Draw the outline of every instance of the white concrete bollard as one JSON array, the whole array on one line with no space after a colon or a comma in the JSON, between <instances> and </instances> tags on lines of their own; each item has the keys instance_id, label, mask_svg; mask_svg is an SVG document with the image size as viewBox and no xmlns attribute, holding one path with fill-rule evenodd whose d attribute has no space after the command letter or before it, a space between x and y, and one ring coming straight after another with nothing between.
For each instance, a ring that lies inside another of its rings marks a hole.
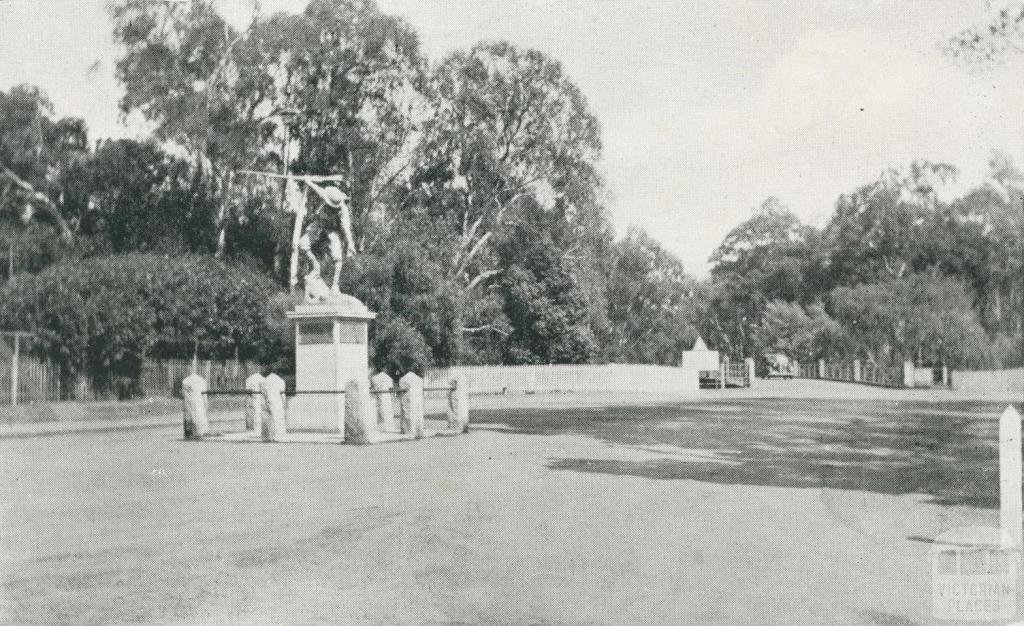
<instances>
[{"instance_id":1,"label":"white concrete bollard","mask_svg":"<svg viewBox=\"0 0 1024 626\"><path fill-rule=\"evenodd\" d=\"M818 359L818 372L817 377L820 379L826 379L826 363L824 359Z\"/></svg>"},{"instance_id":2,"label":"white concrete bollard","mask_svg":"<svg viewBox=\"0 0 1024 626\"><path fill-rule=\"evenodd\" d=\"M424 434L424 415L423 382L421 378L412 371L401 377L399 384L401 395L401 416L400 421L402 434L413 434L415 438L422 438Z\"/></svg>"},{"instance_id":3,"label":"white concrete bollard","mask_svg":"<svg viewBox=\"0 0 1024 626\"><path fill-rule=\"evenodd\" d=\"M377 423L372 411L368 384L362 380L352 379L345 385L345 442L355 444L370 444L376 441Z\"/></svg>"},{"instance_id":4,"label":"white concrete bollard","mask_svg":"<svg viewBox=\"0 0 1024 626\"><path fill-rule=\"evenodd\" d=\"M464 375L459 375L450 381L451 389L448 395L448 407L447 411L448 425L449 430L459 433L465 433L469 431L469 390L468 383Z\"/></svg>"},{"instance_id":5,"label":"white concrete bollard","mask_svg":"<svg viewBox=\"0 0 1024 626\"><path fill-rule=\"evenodd\" d=\"M394 382L388 374L381 372L370 378L370 383L374 398L374 404L376 408L377 422L379 430L387 432L398 432L398 426L396 422L392 393L394 386Z\"/></svg>"},{"instance_id":6,"label":"white concrete bollard","mask_svg":"<svg viewBox=\"0 0 1024 626\"><path fill-rule=\"evenodd\" d=\"M184 438L189 439L199 439L209 434L209 424L207 412L208 405L205 393L208 389L206 379L196 374L192 374L184 379L182 383L182 390L184 421Z\"/></svg>"},{"instance_id":7,"label":"white concrete bollard","mask_svg":"<svg viewBox=\"0 0 1024 626\"><path fill-rule=\"evenodd\" d=\"M273 442L282 441L286 435L284 393L286 388L284 380L276 374L272 373L263 380L261 387L262 398L264 403L264 409L261 422L261 431L262 439L266 442Z\"/></svg>"},{"instance_id":8,"label":"white concrete bollard","mask_svg":"<svg viewBox=\"0 0 1024 626\"><path fill-rule=\"evenodd\" d=\"M861 382L862 378L862 369L861 362L858 358L853 361L853 378L854 382Z\"/></svg>"},{"instance_id":9,"label":"white concrete bollard","mask_svg":"<svg viewBox=\"0 0 1024 626\"><path fill-rule=\"evenodd\" d=\"M259 373L254 373L247 378L245 382L245 388L249 393L246 399L245 421L247 430L258 434L262 432L262 424L265 405L265 400L262 395L262 386L265 378Z\"/></svg>"},{"instance_id":10,"label":"white concrete bollard","mask_svg":"<svg viewBox=\"0 0 1024 626\"><path fill-rule=\"evenodd\" d=\"M1001 415L999 424L1000 444L999 450L1000 512L1000 522L1002 546L1006 549L1020 549L1024 544L1024 495L1022 495L1022 466L1021 417L1014 407L1010 406Z\"/></svg>"},{"instance_id":11,"label":"white concrete bollard","mask_svg":"<svg viewBox=\"0 0 1024 626\"><path fill-rule=\"evenodd\" d=\"M755 386L756 378L756 371L755 362L752 357L746 357L744 361L746 367L747 377L747 386L751 388Z\"/></svg>"}]
</instances>

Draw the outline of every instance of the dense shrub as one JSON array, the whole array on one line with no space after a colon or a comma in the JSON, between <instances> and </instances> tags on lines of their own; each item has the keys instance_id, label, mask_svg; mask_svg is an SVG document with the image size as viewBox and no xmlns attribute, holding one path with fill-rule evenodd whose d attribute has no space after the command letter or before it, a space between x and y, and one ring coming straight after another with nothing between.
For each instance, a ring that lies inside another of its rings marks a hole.
<instances>
[{"instance_id":1,"label":"dense shrub","mask_svg":"<svg viewBox=\"0 0 1024 626\"><path fill-rule=\"evenodd\" d=\"M375 369L385 372L396 379L408 372L413 371L422 376L426 367L430 364L430 350L421 334L405 319L395 316L382 315L378 317L373 325L373 335L371 360Z\"/></svg>"},{"instance_id":2,"label":"dense shrub","mask_svg":"<svg viewBox=\"0 0 1024 626\"><path fill-rule=\"evenodd\" d=\"M175 257L141 254L95 257L76 263L61 262L33 275L21 274L0 289L0 327L28 330L38 335L35 349L58 364L65 375L87 374L100 388L115 384L120 389L139 378L142 359L146 355L183 357L196 353L203 357L224 358L237 354L244 359L266 358L280 339L268 328L267 302L280 291L272 281L250 270L224 264L212 258L196 256Z\"/></svg>"}]
</instances>

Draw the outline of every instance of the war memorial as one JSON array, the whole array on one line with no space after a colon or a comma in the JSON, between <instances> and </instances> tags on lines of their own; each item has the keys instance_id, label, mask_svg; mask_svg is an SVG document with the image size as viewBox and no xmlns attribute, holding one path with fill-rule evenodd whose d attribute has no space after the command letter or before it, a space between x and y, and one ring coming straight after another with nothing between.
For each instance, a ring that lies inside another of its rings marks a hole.
<instances>
[{"instance_id":1,"label":"war memorial","mask_svg":"<svg viewBox=\"0 0 1024 626\"><path fill-rule=\"evenodd\" d=\"M344 260L341 233L327 231L333 265L333 281L329 287L321 276L321 264L312 250L311 236L328 221L317 211L307 222L306 189L313 190L328 208L336 210L349 257L354 249L347 196L335 186L321 184L339 179L334 176L291 176L287 178L288 211L295 214L291 272L293 280L304 257L312 267L303 279L304 301L286 314L294 324L295 365L295 390L288 392L283 378L275 373L250 375L243 390L210 390L208 383L196 372L184 379L182 386L185 438L190 439L212 438L225 441L312 442L366 444L416 439L428 436L465 433L469 431L469 387L465 377L454 377L447 388L429 390L448 394L448 420L446 430L427 432L424 427L424 387L422 378L412 371L395 381L383 371L371 377L368 350L368 326L375 316L359 299L339 291L339 279ZM211 434L208 414L208 397L212 394L247 396L245 432L228 434ZM252 174L278 177L273 174L246 172Z\"/></svg>"},{"instance_id":2,"label":"war memorial","mask_svg":"<svg viewBox=\"0 0 1024 626\"><path fill-rule=\"evenodd\" d=\"M658 625L1024 625L1024 86L1024 0L661 1L511 0L0 0L0 625Z\"/></svg>"}]
</instances>

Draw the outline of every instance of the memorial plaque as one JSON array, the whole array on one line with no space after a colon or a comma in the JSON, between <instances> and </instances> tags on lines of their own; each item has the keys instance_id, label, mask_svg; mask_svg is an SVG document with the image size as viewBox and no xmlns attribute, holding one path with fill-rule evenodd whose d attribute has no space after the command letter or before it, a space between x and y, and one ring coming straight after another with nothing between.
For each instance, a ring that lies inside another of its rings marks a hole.
<instances>
[{"instance_id":1,"label":"memorial plaque","mask_svg":"<svg viewBox=\"0 0 1024 626\"><path fill-rule=\"evenodd\" d=\"M302 345L333 344L333 323L329 322L307 322L299 324L298 343Z\"/></svg>"},{"instance_id":2,"label":"memorial plaque","mask_svg":"<svg viewBox=\"0 0 1024 626\"><path fill-rule=\"evenodd\" d=\"M361 344L365 343L365 323L359 322L341 321L339 324L339 343L344 344Z\"/></svg>"}]
</instances>

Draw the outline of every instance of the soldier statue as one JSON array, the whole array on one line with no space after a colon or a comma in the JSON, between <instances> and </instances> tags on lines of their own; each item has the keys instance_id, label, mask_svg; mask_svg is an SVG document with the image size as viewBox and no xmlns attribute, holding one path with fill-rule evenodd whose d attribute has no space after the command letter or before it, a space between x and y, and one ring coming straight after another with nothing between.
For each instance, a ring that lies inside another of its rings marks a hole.
<instances>
[{"instance_id":1,"label":"soldier statue","mask_svg":"<svg viewBox=\"0 0 1024 626\"><path fill-rule=\"evenodd\" d=\"M337 183L343 178L339 175L320 176L306 175L287 175L247 171L242 173L286 179L285 202L286 211L295 215L290 263L290 285L293 291L298 283L300 255L305 256L310 263L312 269L302 277L307 302L327 301L340 293L339 284L340 274L345 258L355 256L355 246L348 196L335 185L325 183ZM325 230L333 266L332 284L328 287L323 280L320 263L312 249ZM335 210L334 217L322 210L314 210L310 216L307 207L307 190L313 190L327 208Z\"/></svg>"}]
</instances>

